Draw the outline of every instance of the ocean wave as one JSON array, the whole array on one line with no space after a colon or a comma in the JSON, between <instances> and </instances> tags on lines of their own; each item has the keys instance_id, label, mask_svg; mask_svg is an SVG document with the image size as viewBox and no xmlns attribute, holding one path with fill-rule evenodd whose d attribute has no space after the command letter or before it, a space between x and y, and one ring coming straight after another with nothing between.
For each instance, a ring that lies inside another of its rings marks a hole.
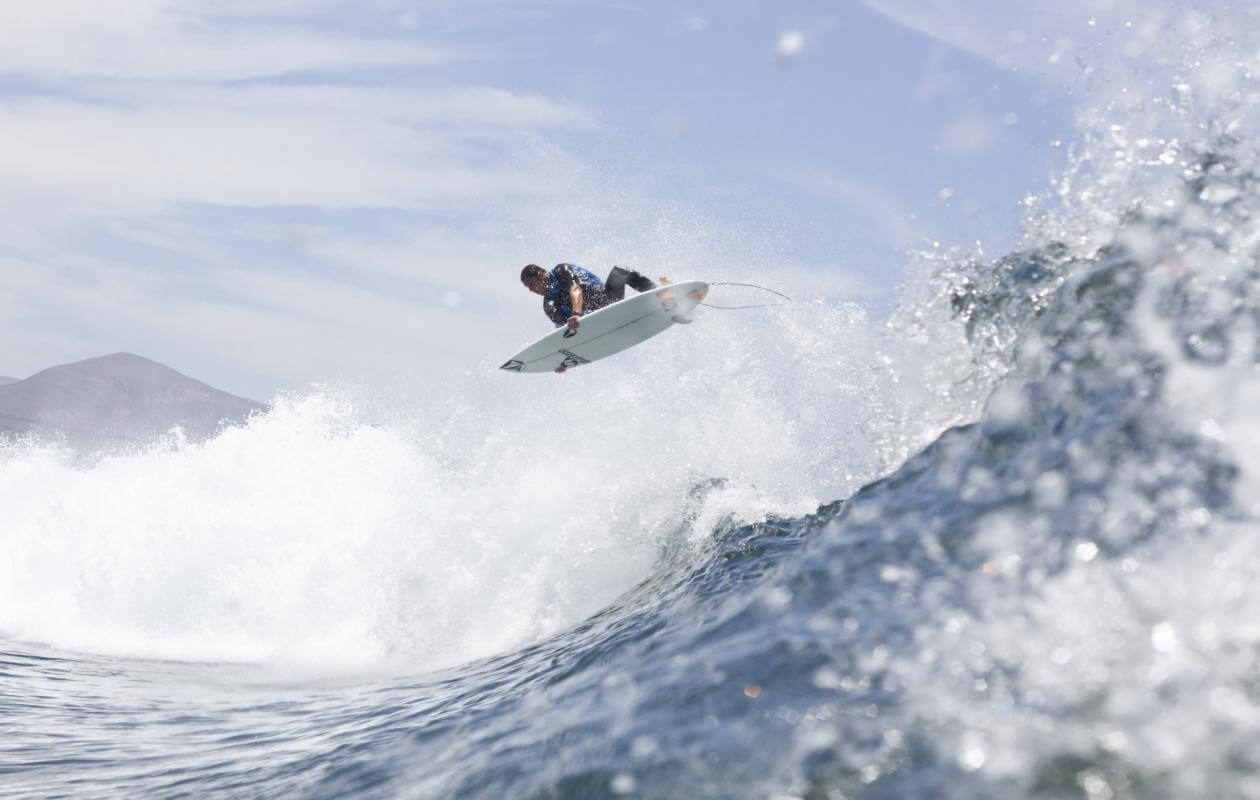
<instances>
[{"instance_id":1,"label":"ocean wave","mask_svg":"<svg viewBox=\"0 0 1260 800\"><path fill-rule=\"evenodd\" d=\"M607 795L793 797L1249 797L1257 791L1256 697L1256 498L1260 496L1260 249L1255 50L1218 20L1200 17L1168 59L1112 58L1088 74L1112 76L1081 107L1082 134L1064 176L1031 207L1028 232L1017 251L995 260L943 249L921 255L901 306L879 326L854 307L814 303L771 311L759 325L710 324L625 358L639 379L614 383L593 369L501 399L481 377L442 390L419 417L400 403L314 391L203 444L176 443L83 466L29 445L0 452L0 499L10 532L0 570L0 630L30 644L6 646L0 695L18 698L33 684L55 708L96 696L65 745L49 736L58 721L30 701L9 700L7 718L47 763L90 751L104 754L83 767L102 793L174 792L179 780L207 795L298 793L311 796L603 797ZM336 665L308 686L279 680L264 670L166 659ZM156 716L167 739L117 750L114 726ZM126 663L127 678L99 698L103 656L116 653L164 660ZM221 758L200 744L245 741L257 734L268 742ZM18 778L31 795L66 787L38 770ZM179 763L179 771L115 769L129 761ZM186 680L206 692L185 715Z\"/></svg>"}]
</instances>

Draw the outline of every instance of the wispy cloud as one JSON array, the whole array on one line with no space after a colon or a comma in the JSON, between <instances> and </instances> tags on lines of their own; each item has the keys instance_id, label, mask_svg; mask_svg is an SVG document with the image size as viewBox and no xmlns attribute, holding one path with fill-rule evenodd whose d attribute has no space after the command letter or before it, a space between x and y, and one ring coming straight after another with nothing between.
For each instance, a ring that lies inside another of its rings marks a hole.
<instances>
[{"instance_id":1,"label":"wispy cloud","mask_svg":"<svg viewBox=\"0 0 1260 800\"><path fill-rule=\"evenodd\" d=\"M112 206L132 211L179 203L237 205L386 206L413 207L489 192L519 194L531 191L529 168L550 155L534 136L535 131L563 124L567 131L594 129L594 118L583 110L536 96L521 96L488 87L448 87L430 90L254 86L193 88L170 94L149 88L97 96L111 105L45 97L11 102L0 109L0 123L8 144L0 153L0 182L41 194L59 192L70 196L70 205Z\"/></svg>"},{"instance_id":2,"label":"wispy cloud","mask_svg":"<svg viewBox=\"0 0 1260 800\"><path fill-rule=\"evenodd\" d=\"M0 30L4 31L5 46L0 49L0 72L47 79L86 78L232 80L313 71L333 71L371 67L429 66L474 56L468 49L406 37L392 30L371 37L276 23L275 14L291 4L257 3L246 13L244 7L214 2L169 2L165 0L49 0L38 3L9 3L0 12Z\"/></svg>"}]
</instances>

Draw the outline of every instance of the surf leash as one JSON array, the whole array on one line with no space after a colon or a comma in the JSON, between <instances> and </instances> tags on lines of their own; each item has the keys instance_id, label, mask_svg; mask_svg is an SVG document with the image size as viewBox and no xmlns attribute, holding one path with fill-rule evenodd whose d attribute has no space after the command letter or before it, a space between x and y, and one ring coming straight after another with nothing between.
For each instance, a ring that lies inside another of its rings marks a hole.
<instances>
[{"instance_id":1,"label":"surf leash","mask_svg":"<svg viewBox=\"0 0 1260 800\"><path fill-rule=\"evenodd\" d=\"M757 289L781 297L789 302L793 302L791 298L784 294L773 289L749 283L729 282L716 282L709 284L710 287L717 286L737 286ZM771 304L765 303L761 304L737 306L723 306L700 302L699 305L721 310L737 310L755 308L767 307Z\"/></svg>"}]
</instances>

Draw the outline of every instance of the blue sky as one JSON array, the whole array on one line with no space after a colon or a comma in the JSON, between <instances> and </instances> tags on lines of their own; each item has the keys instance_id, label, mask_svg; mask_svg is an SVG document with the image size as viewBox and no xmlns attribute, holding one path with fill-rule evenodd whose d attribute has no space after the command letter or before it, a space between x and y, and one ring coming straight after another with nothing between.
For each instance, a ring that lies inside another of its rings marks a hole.
<instances>
[{"instance_id":1,"label":"blue sky","mask_svg":"<svg viewBox=\"0 0 1260 800\"><path fill-rule=\"evenodd\" d=\"M1011 245L1017 236L1023 195L1044 191L1072 132L1073 35L1091 31L1084 1L1051 11L947 0L789 3L439 2L299 0L58 0L0 11L0 123L6 132L0 176L0 373L22 378L46 366L121 350L143 354L229 391L260 398L316 381L491 369L549 326L516 277L522 263L573 260L602 272L616 262L679 278L755 279L803 298L845 299L885 308L912 247L981 240L990 253Z\"/></svg>"}]
</instances>

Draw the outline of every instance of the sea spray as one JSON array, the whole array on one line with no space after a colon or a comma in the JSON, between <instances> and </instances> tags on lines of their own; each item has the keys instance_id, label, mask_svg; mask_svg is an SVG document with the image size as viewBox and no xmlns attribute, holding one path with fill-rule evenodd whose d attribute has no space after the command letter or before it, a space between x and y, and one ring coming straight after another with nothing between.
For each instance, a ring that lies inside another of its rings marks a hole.
<instances>
[{"instance_id":1,"label":"sea spray","mask_svg":"<svg viewBox=\"0 0 1260 800\"><path fill-rule=\"evenodd\" d=\"M0 630L10 637L84 652L184 660L267 662L323 670L434 670L537 642L591 615L674 559L688 559L718 526L801 513L848 494L886 469L890 436L889 418L913 424L918 436L932 435L900 394L906 387L872 343L868 320L857 306L808 301L753 316L710 315L611 362L560 376L507 376L488 370L442 385L386 390L331 386L276 400L273 410L204 443L187 442L176 432L158 444L93 457L19 442L0 450L0 497L5 533L0 570Z\"/></svg>"}]
</instances>

